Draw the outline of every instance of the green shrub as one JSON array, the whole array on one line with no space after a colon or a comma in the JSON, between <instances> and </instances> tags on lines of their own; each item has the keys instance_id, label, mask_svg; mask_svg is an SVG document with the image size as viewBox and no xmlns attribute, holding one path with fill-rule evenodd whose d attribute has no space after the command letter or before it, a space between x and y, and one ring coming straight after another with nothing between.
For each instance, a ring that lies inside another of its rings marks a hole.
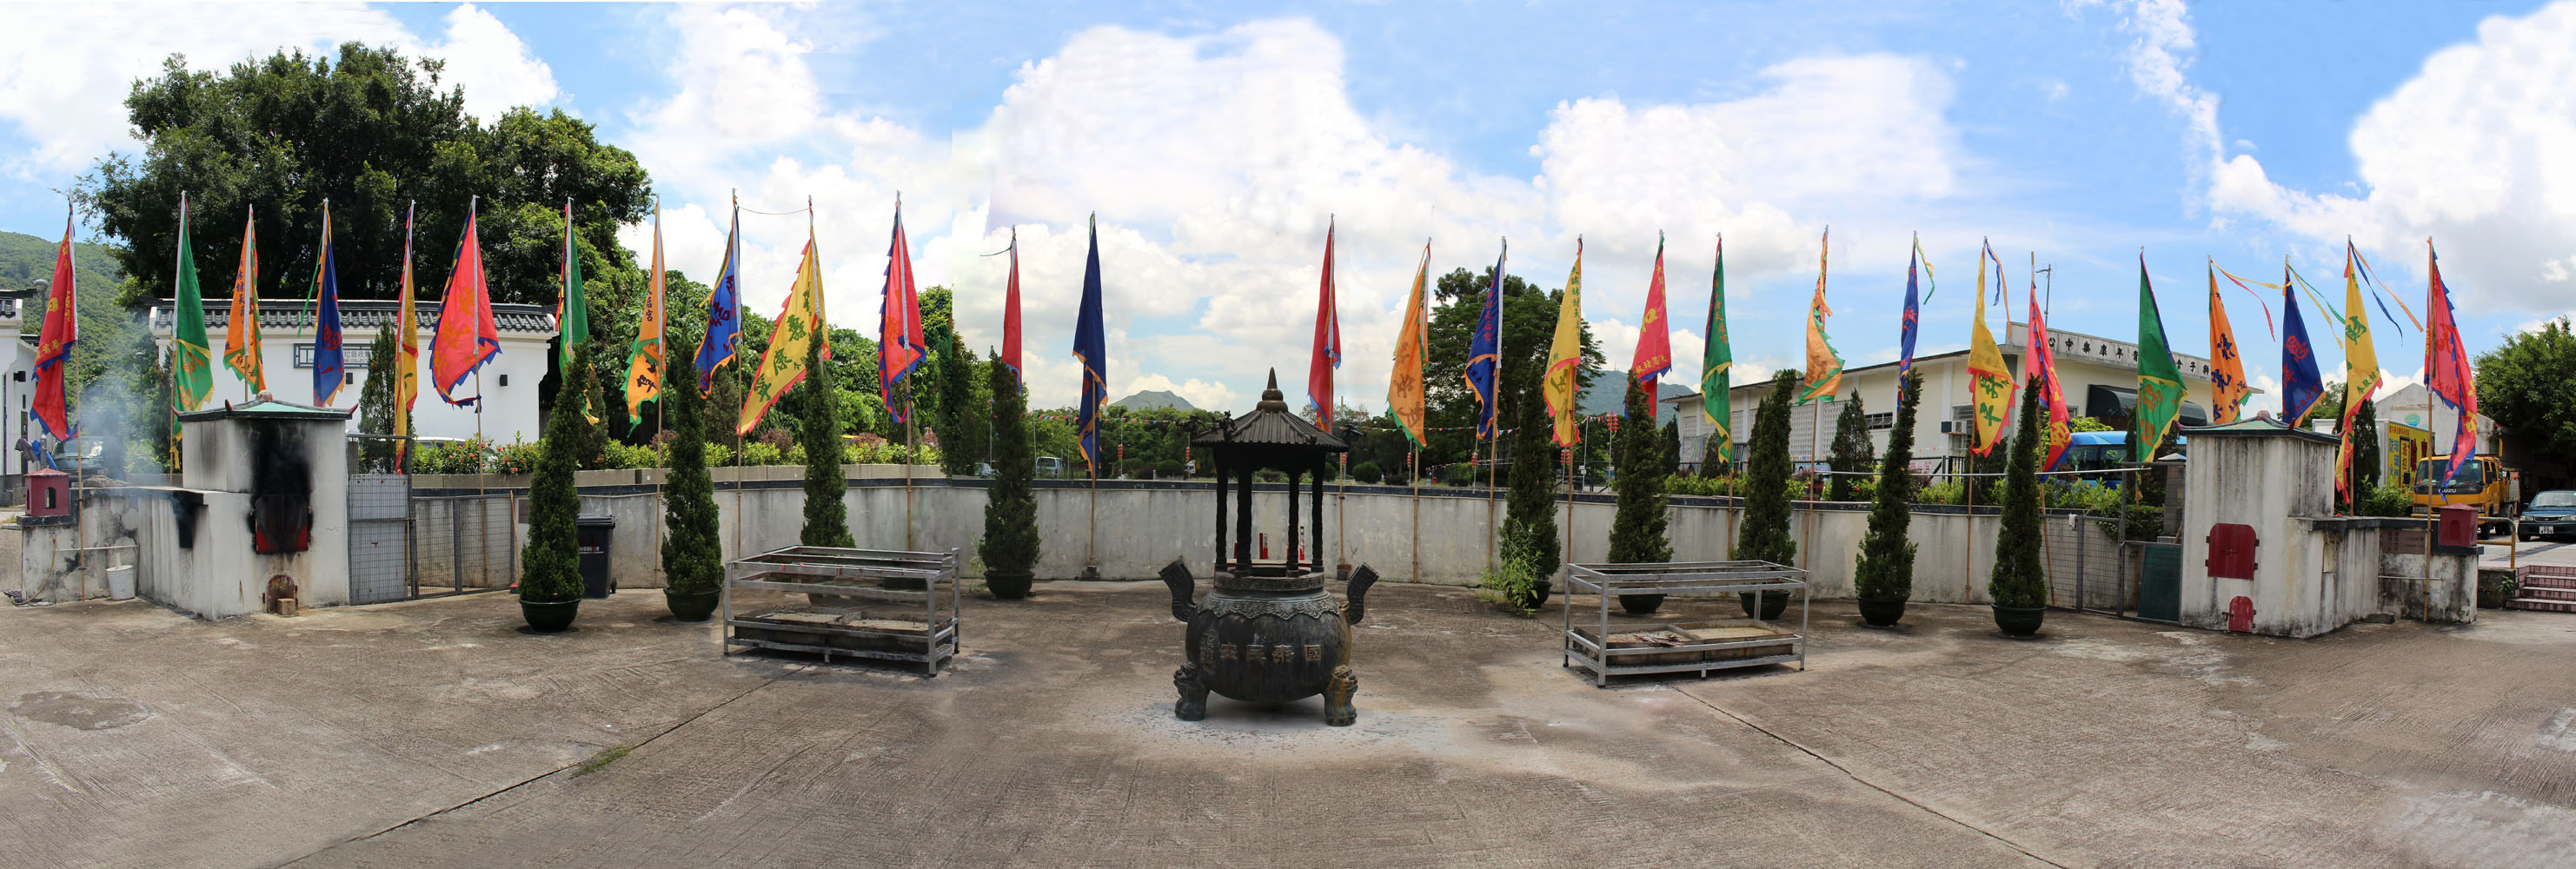
<instances>
[{"instance_id":1,"label":"green shrub","mask_svg":"<svg viewBox=\"0 0 2576 869\"><path fill-rule=\"evenodd\" d=\"M1032 485L1035 474L1034 456L1026 413L1026 397L1016 372L996 359L986 371L992 400L994 475L988 487L982 539L976 548L988 575L997 571L1014 575L1030 572L1039 559L1041 548Z\"/></svg>"},{"instance_id":2,"label":"green shrub","mask_svg":"<svg viewBox=\"0 0 2576 869\"><path fill-rule=\"evenodd\" d=\"M650 447L629 445L612 441L606 445L603 466L612 469L632 469L662 467L664 462L659 452Z\"/></svg>"},{"instance_id":3,"label":"green shrub","mask_svg":"<svg viewBox=\"0 0 2576 869\"><path fill-rule=\"evenodd\" d=\"M1791 501L1798 486L1792 479L1788 448L1791 407L1803 373L1793 369L1783 369L1774 374L1772 390L1758 406L1745 478L1746 506L1732 558L1795 565L1797 543L1789 531Z\"/></svg>"},{"instance_id":4,"label":"green shrub","mask_svg":"<svg viewBox=\"0 0 2576 869\"><path fill-rule=\"evenodd\" d=\"M1853 578L1856 597L1869 600L1908 600L1911 592L1911 573L1918 545L1908 539L1911 513L1909 498L1912 477L1909 467L1915 421L1923 382L1919 373L1909 373L1904 382L1888 450L1882 460L1878 478L1870 482L1872 508Z\"/></svg>"},{"instance_id":5,"label":"green shrub","mask_svg":"<svg viewBox=\"0 0 2576 869\"><path fill-rule=\"evenodd\" d=\"M672 436L667 448L670 461L664 491L666 537L662 541L661 557L667 585L673 591L688 594L718 591L723 578L719 513L714 501L705 440L705 398L697 392L694 364L696 343L684 333L671 339L662 402Z\"/></svg>"},{"instance_id":6,"label":"green shrub","mask_svg":"<svg viewBox=\"0 0 2576 869\"><path fill-rule=\"evenodd\" d=\"M1364 484L1377 484L1384 478L1378 465L1372 461L1364 461L1351 468L1351 475L1354 480Z\"/></svg>"},{"instance_id":7,"label":"green shrub","mask_svg":"<svg viewBox=\"0 0 2576 869\"><path fill-rule=\"evenodd\" d=\"M805 465L803 519L799 542L806 546L848 548L856 545L849 527L845 497L849 488L848 478L839 460L842 442L837 394L831 386L831 370L823 364L822 352L828 336L817 335L807 346L807 378L801 389L799 438L804 456L797 457Z\"/></svg>"},{"instance_id":8,"label":"green shrub","mask_svg":"<svg viewBox=\"0 0 2576 869\"><path fill-rule=\"evenodd\" d=\"M1154 478L1160 480L1176 480L1181 478L1181 459L1165 459L1154 463Z\"/></svg>"},{"instance_id":9,"label":"green shrub","mask_svg":"<svg viewBox=\"0 0 2576 869\"><path fill-rule=\"evenodd\" d=\"M495 449L487 472L501 474L524 474L533 472L540 462L545 450L539 444L520 442L514 442ZM573 454L578 448L578 441L568 441L567 454ZM546 436L552 439L554 429L550 418Z\"/></svg>"},{"instance_id":10,"label":"green shrub","mask_svg":"<svg viewBox=\"0 0 2576 869\"><path fill-rule=\"evenodd\" d=\"M530 486L529 533L521 557L520 594L523 600L542 602L578 601L584 589L577 565L575 526L580 504L574 481L574 454L588 424L577 411L569 407L550 416L542 442L553 448L541 450ZM590 383L587 349L575 352L573 372L564 382L572 384Z\"/></svg>"},{"instance_id":11,"label":"green shrub","mask_svg":"<svg viewBox=\"0 0 2576 869\"><path fill-rule=\"evenodd\" d=\"M2039 491L2036 473L2037 453L2044 448L2038 437L2037 418L2041 415L2040 378L2031 378L2026 385L2017 435L2006 447L2011 451L1998 536L1995 546L1996 558L1990 574L1989 595L1996 607L2045 607L2048 591L2042 562Z\"/></svg>"},{"instance_id":12,"label":"green shrub","mask_svg":"<svg viewBox=\"0 0 2576 869\"><path fill-rule=\"evenodd\" d=\"M1479 597L1525 615L1534 612L1539 603L1538 590L1544 578L1527 559L1506 559L1495 569L1485 571L1481 576Z\"/></svg>"},{"instance_id":13,"label":"green shrub","mask_svg":"<svg viewBox=\"0 0 2576 869\"><path fill-rule=\"evenodd\" d=\"M2368 491L2355 506L2355 516L2402 517L2412 514L2413 505L2410 493L2404 486L2392 484L2379 486Z\"/></svg>"},{"instance_id":14,"label":"green shrub","mask_svg":"<svg viewBox=\"0 0 2576 869\"><path fill-rule=\"evenodd\" d=\"M1667 496L1663 487L1671 475L1665 438L1652 421L1653 400L1633 378L1627 383L1626 418L1616 441L1618 477L1614 482L1616 500L1607 556L1611 563L1657 563L1671 561L1672 547L1667 535Z\"/></svg>"}]
</instances>

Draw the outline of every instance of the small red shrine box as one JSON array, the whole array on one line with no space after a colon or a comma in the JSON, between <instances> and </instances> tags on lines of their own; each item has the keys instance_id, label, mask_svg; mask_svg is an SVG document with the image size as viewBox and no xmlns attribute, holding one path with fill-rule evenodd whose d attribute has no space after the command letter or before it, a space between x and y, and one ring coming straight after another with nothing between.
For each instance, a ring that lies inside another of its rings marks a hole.
<instances>
[{"instance_id":1,"label":"small red shrine box","mask_svg":"<svg viewBox=\"0 0 2576 869\"><path fill-rule=\"evenodd\" d=\"M25 474L27 516L33 518L73 516L76 506L71 488L71 477L65 473L55 469L42 469Z\"/></svg>"},{"instance_id":2,"label":"small red shrine box","mask_svg":"<svg viewBox=\"0 0 2576 869\"><path fill-rule=\"evenodd\" d=\"M2450 505L2437 509L2438 545L2449 547L2473 547L2477 545L2477 509L2468 505Z\"/></svg>"}]
</instances>

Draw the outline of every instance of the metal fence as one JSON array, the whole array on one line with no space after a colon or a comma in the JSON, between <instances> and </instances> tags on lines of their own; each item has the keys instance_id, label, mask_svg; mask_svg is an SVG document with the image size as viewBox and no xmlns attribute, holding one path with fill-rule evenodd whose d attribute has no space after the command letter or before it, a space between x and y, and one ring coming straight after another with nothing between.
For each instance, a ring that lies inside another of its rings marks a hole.
<instances>
[{"instance_id":1,"label":"metal fence","mask_svg":"<svg viewBox=\"0 0 2576 869\"><path fill-rule=\"evenodd\" d=\"M2129 608L2130 590L2134 588L2132 560L2118 539L2119 521L2116 517L2048 516L2043 523L2043 559L2049 586L2049 607L2117 616Z\"/></svg>"},{"instance_id":2,"label":"metal fence","mask_svg":"<svg viewBox=\"0 0 2576 869\"><path fill-rule=\"evenodd\" d=\"M412 525L416 539L416 584L421 593L507 587L517 576L514 492L412 497Z\"/></svg>"}]
</instances>

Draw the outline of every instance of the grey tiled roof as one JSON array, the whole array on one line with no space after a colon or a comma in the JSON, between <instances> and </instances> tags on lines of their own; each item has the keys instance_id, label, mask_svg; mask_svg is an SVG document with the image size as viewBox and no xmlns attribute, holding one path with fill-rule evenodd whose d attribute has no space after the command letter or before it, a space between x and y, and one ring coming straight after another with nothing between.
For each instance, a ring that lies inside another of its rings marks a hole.
<instances>
[{"instance_id":1,"label":"grey tiled roof","mask_svg":"<svg viewBox=\"0 0 2576 869\"><path fill-rule=\"evenodd\" d=\"M551 307L523 304L493 304L495 323L500 332L552 333L557 330ZM372 330L396 316L398 304L392 300L344 300L339 302L343 331ZM259 317L263 329L309 327L312 315L307 301L302 299L261 299L259 303ZM230 326L230 300L208 299L204 310L209 330L218 330ZM172 300L162 299L150 312L152 328L164 330L170 329L173 306ZM414 301L415 315L424 328L435 323L440 307L440 303Z\"/></svg>"}]
</instances>

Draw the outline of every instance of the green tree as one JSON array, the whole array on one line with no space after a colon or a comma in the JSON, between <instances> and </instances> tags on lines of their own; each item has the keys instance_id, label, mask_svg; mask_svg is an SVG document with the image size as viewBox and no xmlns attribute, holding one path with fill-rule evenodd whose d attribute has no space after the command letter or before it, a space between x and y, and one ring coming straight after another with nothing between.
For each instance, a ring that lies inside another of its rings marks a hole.
<instances>
[{"instance_id":1,"label":"green tree","mask_svg":"<svg viewBox=\"0 0 2576 869\"><path fill-rule=\"evenodd\" d=\"M1653 424L1653 400L1643 385L1633 379L1621 377L1627 389L1626 415L1617 438L1615 511L1607 555L1612 563L1659 563L1671 560L1672 548L1667 535L1666 486L1670 475L1661 431ZM1621 607L1632 614L1651 613L1660 606L1662 595L1621 595Z\"/></svg>"},{"instance_id":2,"label":"green tree","mask_svg":"<svg viewBox=\"0 0 2576 869\"><path fill-rule=\"evenodd\" d=\"M705 428L700 418L706 413L706 399L697 391L694 361L697 342L693 335L675 332L666 343L666 383L662 400L673 433L666 456L668 472L664 493L666 531L660 556L669 590L691 595L719 590L723 577L720 520L706 458Z\"/></svg>"},{"instance_id":3,"label":"green tree","mask_svg":"<svg viewBox=\"0 0 2576 869\"><path fill-rule=\"evenodd\" d=\"M2038 420L2044 412L2037 377L2026 383L2016 435L2008 446L2010 451L2002 515L1988 590L1995 607L2040 608L2047 604L2047 588L2042 561L2040 496L2036 465L2043 446L2038 431Z\"/></svg>"},{"instance_id":4,"label":"green tree","mask_svg":"<svg viewBox=\"0 0 2576 869\"><path fill-rule=\"evenodd\" d=\"M2353 453L2347 486L2352 498L2363 498L2374 492L2379 486L2382 465L2381 442L2384 435L2376 417L2375 402L2364 401L2355 412L2351 434Z\"/></svg>"},{"instance_id":5,"label":"green tree","mask_svg":"<svg viewBox=\"0 0 2576 869\"><path fill-rule=\"evenodd\" d=\"M1540 391L1541 380L1533 378L1523 381L1522 395L1516 403L1520 413L1513 423L1506 520L1499 543L1502 561L1527 565L1530 582L1515 588L1502 589L1508 605L1521 610L1531 609L1544 600L1537 592L1556 571L1561 561L1554 500L1557 469L1552 459L1552 430Z\"/></svg>"},{"instance_id":6,"label":"green tree","mask_svg":"<svg viewBox=\"0 0 2576 869\"><path fill-rule=\"evenodd\" d=\"M2534 467L2564 469L2576 466L2576 376L2576 333L2571 333L2571 318L2561 317L2542 324L2540 328L2507 336L2498 347L2477 357L2475 364L2479 411L2494 420L2503 434L2528 444L2535 454ZM2436 443L2436 450L2447 454L2451 445Z\"/></svg>"},{"instance_id":7,"label":"green tree","mask_svg":"<svg viewBox=\"0 0 2576 869\"><path fill-rule=\"evenodd\" d=\"M361 433L388 437L361 439L358 445L361 460L377 473L392 471L398 443L388 438L395 433L397 416L410 417L410 411L395 407L395 389L398 372L398 342L393 318L387 317L381 324L370 350L367 362L367 376L361 387L356 409Z\"/></svg>"},{"instance_id":8,"label":"green tree","mask_svg":"<svg viewBox=\"0 0 2576 869\"><path fill-rule=\"evenodd\" d=\"M1680 437L1678 429L1678 414L1666 420L1661 430L1660 451L1663 473L1668 476L1679 473L1680 467ZM1650 394L1649 401L1655 400Z\"/></svg>"},{"instance_id":9,"label":"green tree","mask_svg":"<svg viewBox=\"0 0 2576 869\"><path fill-rule=\"evenodd\" d=\"M1733 559L1762 561L1782 565L1795 564L1797 545L1789 530L1791 509L1788 485L1792 471L1789 455L1790 414L1803 373L1794 369L1783 369L1773 376L1773 389L1757 408L1747 463L1745 513L1732 555Z\"/></svg>"},{"instance_id":10,"label":"green tree","mask_svg":"<svg viewBox=\"0 0 2576 869\"><path fill-rule=\"evenodd\" d=\"M994 475L989 486L982 539L977 547L988 577L998 574L1025 576L1036 566L1041 549L1032 484L1035 470L1025 395L1016 373L997 361L987 366L988 387L994 396L990 420L995 432L993 456Z\"/></svg>"},{"instance_id":11,"label":"green tree","mask_svg":"<svg viewBox=\"0 0 2576 869\"><path fill-rule=\"evenodd\" d=\"M1479 404L1464 380L1465 363L1481 308L1483 290L1491 283L1491 267L1475 272L1460 268L1438 278L1429 322L1425 372L1428 435L1422 458L1423 467L1469 460L1470 454L1483 448L1472 431ZM1501 335L1503 358L1499 372L1505 385L1496 416L1503 428L1521 417L1515 404L1524 397L1510 385L1535 381L1543 373L1551 347L1561 290L1551 293L1508 273L1504 279ZM1581 332L1584 363L1578 373L1578 389L1592 389L1604 358L1587 323Z\"/></svg>"},{"instance_id":12,"label":"green tree","mask_svg":"<svg viewBox=\"0 0 2576 869\"><path fill-rule=\"evenodd\" d=\"M577 601L583 593L583 582L578 570L575 524L580 505L575 485L575 451L586 439L585 429L591 428L575 413L556 413L547 422L539 457L530 486L529 533L521 558L520 594L523 600L539 602ZM575 356L575 372L586 372L588 364L586 353Z\"/></svg>"},{"instance_id":13,"label":"green tree","mask_svg":"<svg viewBox=\"0 0 2576 869\"><path fill-rule=\"evenodd\" d=\"M836 408L838 397L831 384L831 370L822 364L823 340L807 342L807 379L797 390L805 410L799 430L806 457L804 520L799 542L807 546L850 548L855 546L848 522L844 500L849 486L841 461L840 425Z\"/></svg>"},{"instance_id":14,"label":"green tree","mask_svg":"<svg viewBox=\"0 0 2576 869\"><path fill-rule=\"evenodd\" d=\"M616 243L617 228L644 219L650 205L648 176L632 153L598 142L592 124L557 110L513 109L486 126L465 113L461 87L440 88L443 62L405 57L394 49L347 43L330 59L293 50L235 64L222 73L189 71L179 55L167 58L160 75L136 81L125 102L129 122L145 146L142 155L110 154L79 185L105 233L125 242L116 255L135 281L128 302L169 295L178 193L188 191L197 220L191 233L201 251L237 252L245 208L256 206L265 286L301 296L314 269L323 201L331 203L339 284L349 298L391 298L398 280L405 207L417 201L416 232L421 283L432 286L446 278L442 250L461 234L469 196L483 196L479 222L485 267L496 302L551 303L568 199L572 203L579 252L589 275L633 268L633 256ZM228 269L217 269L216 285L228 283Z\"/></svg>"},{"instance_id":15,"label":"green tree","mask_svg":"<svg viewBox=\"0 0 2576 869\"><path fill-rule=\"evenodd\" d=\"M1843 400L1829 454L1830 469L1835 472L1830 481L1828 501L1845 502L1853 500L1860 474L1866 473L1869 469L1871 446L1866 413L1861 395L1853 394Z\"/></svg>"},{"instance_id":16,"label":"green tree","mask_svg":"<svg viewBox=\"0 0 2576 869\"><path fill-rule=\"evenodd\" d=\"M1865 537L1862 541L1854 575L1855 596L1864 600L1903 602L1911 597L1911 572L1918 545L1908 540L1913 482L1910 466L1917 409L1923 388L1920 371L1907 373L1888 449L1882 459Z\"/></svg>"}]
</instances>

